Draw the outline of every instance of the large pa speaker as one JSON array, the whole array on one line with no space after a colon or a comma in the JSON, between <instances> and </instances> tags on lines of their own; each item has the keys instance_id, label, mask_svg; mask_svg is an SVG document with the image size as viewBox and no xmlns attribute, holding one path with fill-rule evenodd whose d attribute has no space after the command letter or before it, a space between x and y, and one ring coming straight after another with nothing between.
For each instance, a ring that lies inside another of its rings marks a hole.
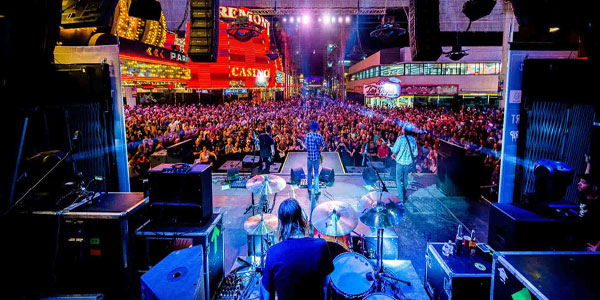
<instances>
[{"instance_id":1,"label":"large pa speaker","mask_svg":"<svg viewBox=\"0 0 600 300\"><path fill-rule=\"evenodd\" d=\"M147 20L159 21L161 16L162 10L160 2L157 0L132 0L129 8L128 15L134 17Z\"/></svg>"},{"instance_id":2,"label":"large pa speaker","mask_svg":"<svg viewBox=\"0 0 600 300\"><path fill-rule=\"evenodd\" d=\"M409 37L412 59L416 61L437 61L442 52L440 37L439 10L439 0L409 0Z\"/></svg>"},{"instance_id":3,"label":"large pa speaker","mask_svg":"<svg viewBox=\"0 0 600 300\"><path fill-rule=\"evenodd\" d=\"M325 182L328 186L332 186L334 184L335 178L334 170L332 169L327 168L323 167L319 175L319 179L321 182Z\"/></svg>"},{"instance_id":4,"label":"large pa speaker","mask_svg":"<svg viewBox=\"0 0 600 300\"><path fill-rule=\"evenodd\" d=\"M219 17L219 0L190 0L190 12L191 10L188 54L189 58L195 62L216 62L218 51Z\"/></svg>"},{"instance_id":5,"label":"large pa speaker","mask_svg":"<svg viewBox=\"0 0 600 300\"><path fill-rule=\"evenodd\" d=\"M202 245L192 247L179 250L171 253L141 277L141 283L142 299L147 299L152 300L157 299L186 299L205 300L204 281L203 254L203 249Z\"/></svg>"},{"instance_id":6,"label":"large pa speaker","mask_svg":"<svg viewBox=\"0 0 600 300\"><path fill-rule=\"evenodd\" d=\"M301 168L292 168L291 171L291 184L299 184L301 179L305 179L306 177L304 170L300 167Z\"/></svg>"}]
</instances>

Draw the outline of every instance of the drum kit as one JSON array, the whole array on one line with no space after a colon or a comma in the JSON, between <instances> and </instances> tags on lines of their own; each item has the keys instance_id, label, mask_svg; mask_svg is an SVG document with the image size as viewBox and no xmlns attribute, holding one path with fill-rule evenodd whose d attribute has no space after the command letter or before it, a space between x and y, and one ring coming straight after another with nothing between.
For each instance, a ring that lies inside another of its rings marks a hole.
<instances>
[{"instance_id":1,"label":"drum kit","mask_svg":"<svg viewBox=\"0 0 600 300\"><path fill-rule=\"evenodd\" d=\"M277 175L264 175L258 175L251 178L247 181L246 189L252 193L252 202L251 209L253 215L244 222L244 228L247 233L252 236L252 249L255 254L258 250L261 254L258 264L255 268L259 273L264 269L264 264L267 247L274 242L273 234L276 230L278 226L278 217L270 213L274 204L275 200L273 200L273 205L269 210L268 196L280 192L285 188L286 184L285 180ZM260 196L260 201L257 206L254 202L254 195ZM256 242L257 237L260 245L257 249ZM255 215L256 208L258 208L259 214Z\"/></svg>"},{"instance_id":2,"label":"drum kit","mask_svg":"<svg viewBox=\"0 0 600 300\"><path fill-rule=\"evenodd\" d=\"M398 198L389 192L373 191L362 197L358 204L358 214L348 203L337 201L332 201L321 203L313 210L311 219L318 236L328 241L331 253L334 258L333 263L335 268L330 276L332 289L343 299L394 299L394 297L384 293L395 281L410 285L410 282L398 279L384 269L383 262L383 235L384 229L392 227L400 223L404 212L404 206ZM377 230L377 240L376 261L374 265L370 260L360 253L345 251L350 249L349 235L356 227L359 220L368 227Z\"/></svg>"},{"instance_id":3,"label":"drum kit","mask_svg":"<svg viewBox=\"0 0 600 300\"><path fill-rule=\"evenodd\" d=\"M324 202L315 207L311 214L311 221L315 229L315 235L327 240L335 269L330 275L330 285L341 299L362 299L377 300L396 299L385 291L396 282L401 282L410 286L410 282L398 279L384 269L383 262L383 235L384 229L392 227L400 223L404 213L404 206L396 196L384 191L373 191L362 197L358 204L358 213L350 204L339 201L332 201ZM267 196L278 193L286 187L285 179L275 175L257 175L248 180L246 187L254 195L260 195L259 214L254 215L254 202L252 206L253 215L244 222L244 229L250 235L259 236L261 256L258 264L254 266L257 272L263 271L266 250L273 241L270 241L278 226L278 217L270 213ZM351 251L350 235L357 226L359 221L377 231L377 241L376 260L374 264L362 254ZM252 238L252 247L257 248Z\"/></svg>"}]
</instances>

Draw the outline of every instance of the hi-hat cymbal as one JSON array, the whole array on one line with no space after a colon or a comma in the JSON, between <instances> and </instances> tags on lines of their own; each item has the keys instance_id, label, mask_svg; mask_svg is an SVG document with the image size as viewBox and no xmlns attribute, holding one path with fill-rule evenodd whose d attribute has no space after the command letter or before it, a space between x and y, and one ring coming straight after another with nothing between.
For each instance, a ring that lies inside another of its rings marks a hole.
<instances>
[{"instance_id":1,"label":"hi-hat cymbal","mask_svg":"<svg viewBox=\"0 0 600 300\"><path fill-rule=\"evenodd\" d=\"M264 214L261 221L261 215L256 215L249 218L244 222L244 228L248 234L255 235L265 235L269 234L273 232L277 229L278 225L278 219L276 215L270 214Z\"/></svg>"},{"instance_id":2,"label":"hi-hat cymbal","mask_svg":"<svg viewBox=\"0 0 600 300\"><path fill-rule=\"evenodd\" d=\"M285 188L286 184L285 180L283 178L276 175L258 175L251 178L247 181L246 185L246 189L257 195L268 195L276 193L281 191Z\"/></svg>"},{"instance_id":3,"label":"hi-hat cymbal","mask_svg":"<svg viewBox=\"0 0 600 300\"><path fill-rule=\"evenodd\" d=\"M399 224L403 216L404 212L404 206L399 203L390 203L386 205L378 205L370 209L369 209L360 216L360 221L364 224L372 228L389 228Z\"/></svg>"},{"instance_id":4,"label":"hi-hat cymbal","mask_svg":"<svg viewBox=\"0 0 600 300\"><path fill-rule=\"evenodd\" d=\"M341 236L349 234L358 225L358 219L356 211L347 203L339 201L329 201L319 204L313 211L311 217L312 224L322 234L330 236Z\"/></svg>"},{"instance_id":5,"label":"hi-hat cymbal","mask_svg":"<svg viewBox=\"0 0 600 300\"><path fill-rule=\"evenodd\" d=\"M357 213L362 214L370 209L375 207L377 205L377 201L381 198L381 204L386 205L393 203L401 203L400 199L396 196L388 192L372 191L362 197L359 201L357 208Z\"/></svg>"}]
</instances>

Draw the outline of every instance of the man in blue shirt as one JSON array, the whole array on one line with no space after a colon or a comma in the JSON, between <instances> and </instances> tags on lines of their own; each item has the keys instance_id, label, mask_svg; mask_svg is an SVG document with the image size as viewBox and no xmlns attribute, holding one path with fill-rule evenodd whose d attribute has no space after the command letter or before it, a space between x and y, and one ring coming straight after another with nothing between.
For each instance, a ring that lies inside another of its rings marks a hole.
<instances>
[{"instance_id":1,"label":"man in blue shirt","mask_svg":"<svg viewBox=\"0 0 600 300\"><path fill-rule=\"evenodd\" d=\"M404 125L401 130L399 135L391 151L392 153L392 157L396 162L396 180L398 191L398 197L402 202L406 202L406 192L408 171L411 165L414 161L418 153L417 144L415 138L406 133L406 129L407 125Z\"/></svg>"},{"instance_id":2,"label":"man in blue shirt","mask_svg":"<svg viewBox=\"0 0 600 300\"><path fill-rule=\"evenodd\" d=\"M307 180L308 190L310 194L312 190L312 184L313 170L314 172L314 176L315 194L320 194L319 187L319 167L320 155L322 148L325 144L322 135L316 132L318 130L319 126L316 121L312 121L309 126L311 131L307 134L305 140L305 144L307 148L308 153L307 160Z\"/></svg>"}]
</instances>

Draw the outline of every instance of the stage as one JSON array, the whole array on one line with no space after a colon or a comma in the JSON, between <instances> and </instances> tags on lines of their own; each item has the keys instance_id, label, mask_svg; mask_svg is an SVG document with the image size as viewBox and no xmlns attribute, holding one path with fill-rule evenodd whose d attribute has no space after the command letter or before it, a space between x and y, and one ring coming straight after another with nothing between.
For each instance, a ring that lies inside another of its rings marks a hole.
<instances>
[{"instance_id":1,"label":"stage","mask_svg":"<svg viewBox=\"0 0 600 300\"><path fill-rule=\"evenodd\" d=\"M446 197L435 187L435 174L411 174L413 179L412 188L408 190L409 195L404 216L400 224L391 229L398 237L398 255L399 261L407 261L411 264L401 276L409 276L411 267L418 279L422 281L424 277L426 245L427 241L438 242L453 240L456 234L457 224L464 224L469 228L475 230L475 235L479 241L487 242L487 220L489 212L489 204L484 201L468 201L462 197ZM225 175L215 174L213 178L213 203L215 207L220 207L224 213L225 270L229 270L238 256L247 256L247 235L243 228L243 223L251 214L244 215L245 210L251 202L251 194L247 190L239 188L230 188L222 184L225 179ZM361 174L347 174L338 177L337 170L334 186L322 188L322 195L310 198L307 190L298 188L289 184L290 178L289 171L278 174L285 179L288 184L283 191L277 194L274 209L275 214L281 201L295 194L304 211L308 214L312 208L320 203L334 200L347 202L355 208L360 198L369 192L364 188L365 183L362 178ZM355 231L360 234L365 234L369 233L369 228L359 222ZM286 163L283 169L291 168L291 164ZM391 193L396 193L396 189L390 189ZM302 157L293 160L301 162ZM424 293L421 282L419 288ZM270 202L275 197L270 197Z\"/></svg>"}]
</instances>

